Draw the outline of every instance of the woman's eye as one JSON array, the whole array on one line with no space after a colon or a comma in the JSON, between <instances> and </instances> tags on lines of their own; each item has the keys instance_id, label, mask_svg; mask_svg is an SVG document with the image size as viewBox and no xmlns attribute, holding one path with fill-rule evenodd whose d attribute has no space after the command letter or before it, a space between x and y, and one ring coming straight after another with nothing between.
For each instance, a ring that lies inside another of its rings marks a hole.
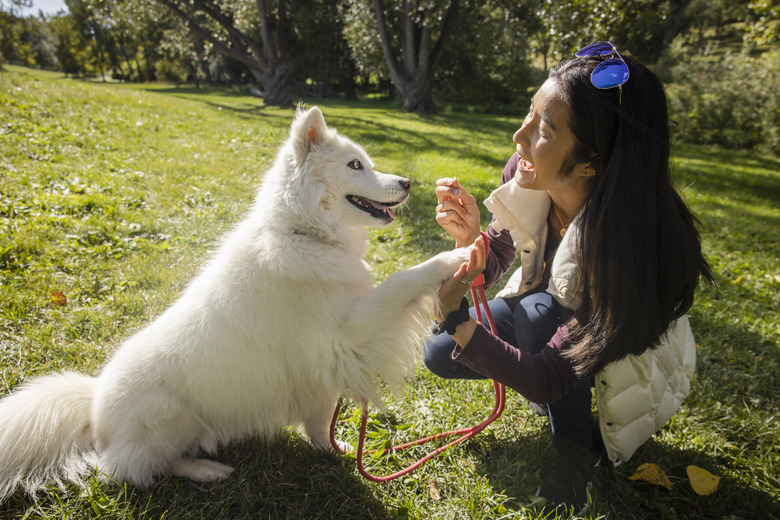
<instances>
[{"instance_id":1,"label":"woman's eye","mask_svg":"<svg viewBox=\"0 0 780 520\"><path fill-rule=\"evenodd\" d=\"M354 170L358 170L362 169L362 165L360 161L358 160L353 160L347 164L348 167Z\"/></svg>"}]
</instances>

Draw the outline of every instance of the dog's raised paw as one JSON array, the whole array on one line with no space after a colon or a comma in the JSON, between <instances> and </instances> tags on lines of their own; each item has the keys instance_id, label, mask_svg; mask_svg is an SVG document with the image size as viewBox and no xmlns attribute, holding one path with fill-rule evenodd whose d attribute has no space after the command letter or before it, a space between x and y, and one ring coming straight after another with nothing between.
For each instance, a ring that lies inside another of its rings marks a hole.
<instances>
[{"instance_id":1,"label":"dog's raised paw","mask_svg":"<svg viewBox=\"0 0 780 520\"><path fill-rule=\"evenodd\" d=\"M462 264L469 261L470 253L470 248L458 248L453 250L440 253L433 258L440 269L440 274L442 278L447 278L455 273Z\"/></svg>"},{"instance_id":2,"label":"dog's raised paw","mask_svg":"<svg viewBox=\"0 0 780 520\"><path fill-rule=\"evenodd\" d=\"M234 471L232 467L207 459L181 459L174 464L171 474L175 476L184 477L197 482L208 482L225 479Z\"/></svg>"}]
</instances>

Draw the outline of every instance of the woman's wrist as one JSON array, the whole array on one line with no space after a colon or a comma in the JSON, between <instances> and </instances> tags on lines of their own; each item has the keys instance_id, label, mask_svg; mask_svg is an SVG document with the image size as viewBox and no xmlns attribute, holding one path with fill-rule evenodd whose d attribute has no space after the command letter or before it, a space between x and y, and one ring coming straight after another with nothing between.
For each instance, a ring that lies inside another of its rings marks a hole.
<instances>
[{"instance_id":1,"label":"woman's wrist","mask_svg":"<svg viewBox=\"0 0 780 520\"><path fill-rule=\"evenodd\" d=\"M482 229L477 228L472 230L471 230L467 236L460 238L462 239L455 238L455 247L467 247L474 243L475 240L479 238L482 233Z\"/></svg>"},{"instance_id":2,"label":"woman's wrist","mask_svg":"<svg viewBox=\"0 0 780 520\"><path fill-rule=\"evenodd\" d=\"M450 287L446 296L440 293L440 299L438 304L434 306L434 319L437 321L443 322L450 313L458 309L470 288L470 281L469 281L464 278L461 283L456 285L454 284Z\"/></svg>"},{"instance_id":3,"label":"woman's wrist","mask_svg":"<svg viewBox=\"0 0 780 520\"><path fill-rule=\"evenodd\" d=\"M470 319L468 300L464 297L462 297L459 308L448 313L446 317L441 321L435 321L432 330L433 334L437 335L446 332L451 335L455 334L458 327L459 326Z\"/></svg>"},{"instance_id":4,"label":"woman's wrist","mask_svg":"<svg viewBox=\"0 0 780 520\"><path fill-rule=\"evenodd\" d=\"M471 317L469 320L458 326L454 334L451 334L452 339L464 350L470 342L478 326L478 322Z\"/></svg>"},{"instance_id":5,"label":"woman's wrist","mask_svg":"<svg viewBox=\"0 0 780 520\"><path fill-rule=\"evenodd\" d=\"M462 241L456 238L456 248L470 246L481 234L481 229L477 228L475 232L471 233L469 236L462 240Z\"/></svg>"}]
</instances>

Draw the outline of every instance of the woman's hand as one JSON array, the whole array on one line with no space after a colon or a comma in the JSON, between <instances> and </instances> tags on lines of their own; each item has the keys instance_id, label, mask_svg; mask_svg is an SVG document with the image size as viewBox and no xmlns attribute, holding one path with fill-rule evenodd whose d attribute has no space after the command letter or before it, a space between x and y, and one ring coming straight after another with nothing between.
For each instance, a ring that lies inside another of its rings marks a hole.
<instances>
[{"instance_id":1,"label":"woman's hand","mask_svg":"<svg viewBox=\"0 0 780 520\"><path fill-rule=\"evenodd\" d=\"M477 239L474 241L468 262L462 264L456 273L449 279L443 283L439 289L437 296L438 303L435 307L434 312L434 318L440 322L444 322L449 314L459 308L462 299L469 288L471 282L484 271L486 260L486 249L483 235L479 235Z\"/></svg>"},{"instance_id":2,"label":"woman's hand","mask_svg":"<svg viewBox=\"0 0 780 520\"><path fill-rule=\"evenodd\" d=\"M454 238L459 246L473 243L480 234L480 212L474 197L464 190L456 178L443 178L436 182L436 192L438 203L436 210L436 221Z\"/></svg>"}]
</instances>

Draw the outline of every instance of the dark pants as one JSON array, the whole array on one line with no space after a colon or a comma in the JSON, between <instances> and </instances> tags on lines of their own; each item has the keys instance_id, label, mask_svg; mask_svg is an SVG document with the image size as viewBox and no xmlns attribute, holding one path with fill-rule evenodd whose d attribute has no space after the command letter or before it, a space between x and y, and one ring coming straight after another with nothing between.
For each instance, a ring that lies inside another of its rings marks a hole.
<instances>
[{"instance_id":1,"label":"dark pants","mask_svg":"<svg viewBox=\"0 0 780 520\"><path fill-rule=\"evenodd\" d=\"M572 311L560 305L548 292L536 292L518 297L492 300L488 304L496 325L498 337L525 353L536 354L547 344L561 324L571 316ZM554 439L565 439L589 450L595 447L592 437L591 398L591 379L579 383L557 401L544 406L547 410ZM431 372L443 378L454 379L485 379L484 376L453 360L451 356L455 343L449 335L443 334L428 338L425 345L424 362ZM469 313L476 318L473 306ZM483 311L483 321L488 325Z\"/></svg>"}]
</instances>

